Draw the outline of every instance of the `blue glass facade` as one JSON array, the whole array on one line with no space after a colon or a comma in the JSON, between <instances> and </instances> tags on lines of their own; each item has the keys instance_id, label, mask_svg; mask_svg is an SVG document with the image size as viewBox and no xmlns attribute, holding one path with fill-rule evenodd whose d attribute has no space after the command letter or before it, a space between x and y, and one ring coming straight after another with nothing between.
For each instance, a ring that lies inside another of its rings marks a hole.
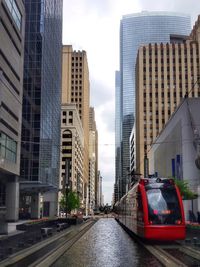
<instances>
[{"instance_id":1,"label":"blue glass facade","mask_svg":"<svg viewBox=\"0 0 200 267\"><path fill-rule=\"evenodd\" d=\"M23 99L22 142L21 165L21 177L24 182L28 182L32 188L25 187L21 192L31 190L38 192L42 191L45 192L52 188L57 188L59 180L60 130L61 87L62 47L62 0L45 0L41 1L29 0L25 0L26 16L25 52L24 71L24 94Z\"/></svg>"},{"instance_id":2,"label":"blue glass facade","mask_svg":"<svg viewBox=\"0 0 200 267\"><path fill-rule=\"evenodd\" d=\"M141 12L141 13L126 15L122 17L120 28L120 79L121 81L120 88L122 103L120 108L122 112L121 120L120 122L122 129L120 138L122 143L121 152L121 163L120 163L122 172L121 175L125 185L130 166L130 162L129 139L134 122L135 106L135 68L137 52L140 45L151 43L165 43L170 42L170 35L189 35L191 28L190 16L184 14L164 12ZM123 193L125 193L125 187L124 185Z\"/></svg>"}]
</instances>

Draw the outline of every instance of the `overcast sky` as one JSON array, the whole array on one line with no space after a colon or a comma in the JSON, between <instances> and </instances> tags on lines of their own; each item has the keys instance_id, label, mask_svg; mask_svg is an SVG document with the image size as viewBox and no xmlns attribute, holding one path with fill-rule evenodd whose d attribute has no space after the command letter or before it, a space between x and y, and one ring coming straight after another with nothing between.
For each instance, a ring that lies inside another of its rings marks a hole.
<instances>
[{"instance_id":1,"label":"overcast sky","mask_svg":"<svg viewBox=\"0 0 200 267\"><path fill-rule=\"evenodd\" d=\"M104 203L111 203L115 176L115 162L114 158L115 152L115 135L114 131L115 125L115 70L119 70L119 29L120 21L123 15L144 11L169 11L182 12L191 15L192 26L200 13L200 0L108 0L63 0L63 44L71 44L74 50L85 50L87 54L90 76L90 103L95 109L96 119L99 136L99 166L103 179L103 185Z\"/></svg>"}]
</instances>

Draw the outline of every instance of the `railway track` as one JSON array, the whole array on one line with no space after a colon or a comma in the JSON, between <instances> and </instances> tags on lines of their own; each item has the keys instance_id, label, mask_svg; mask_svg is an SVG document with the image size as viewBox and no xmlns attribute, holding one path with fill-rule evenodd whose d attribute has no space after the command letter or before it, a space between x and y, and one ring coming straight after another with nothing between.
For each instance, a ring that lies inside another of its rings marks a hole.
<instances>
[{"instance_id":1,"label":"railway track","mask_svg":"<svg viewBox=\"0 0 200 267\"><path fill-rule=\"evenodd\" d=\"M40 267L44 266L45 267L50 266L78 240L81 236L85 233L95 224L97 220L91 220L84 223L83 225L67 229L53 237L47 239L17 253L12 255L8 258L0 262L0 267L21 267L28 266L33 267L35 266Z\"/></svg>"},{"instance_id":2,"label":"railway track","mask_svg":"<svg viewBox=\"0 0 200 267\"><path fill-rule=\"evenodd\" d=\"M171 267L175 267L179 266L184 267L200 267L200 251L197 250L187 246L183 246L179 244L167 245L148 245L143 243L142 245L152 254L160 261L163 266Z\"/></svg>"},{"instance_id":3,"label":"railway track","mask_svg":"<svg viewBox=\"0 0 200 267\"><path fill-rule=\"evenodd\" d=\"M200 250L194 249L193 247L189 246L183 245L183 243L177 242L173 242L172 244L166 243L154 243L142 240L141 238L136 235L122 224L119 221L119 223L126 232L137 242L142 246L146 248L152 255L156 257L159 262L164 266L169 267L200 267Z\"/></svg>"}]
</instances>

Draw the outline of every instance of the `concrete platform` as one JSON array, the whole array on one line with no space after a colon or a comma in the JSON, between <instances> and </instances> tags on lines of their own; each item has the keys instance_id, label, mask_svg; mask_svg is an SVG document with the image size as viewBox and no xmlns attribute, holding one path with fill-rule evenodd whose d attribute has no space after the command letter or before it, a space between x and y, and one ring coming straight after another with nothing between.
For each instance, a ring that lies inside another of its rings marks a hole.
<instances>
[{"instance_id":1,"label":"concrete platform","mask_svg":"<svg viewBox=\"0 0 200 267\"><path fill-rule=\"evenodd\" d=\"M20 231L16 229L16 226L20 224L22 224L28 221L29 220L21 220L17 222L9 222L8 225L8 234L0 234L0 240L2 239L6 239L4 238L15 235L22 233L24 232L22 231Z\"/></svg>"}]
</instances>

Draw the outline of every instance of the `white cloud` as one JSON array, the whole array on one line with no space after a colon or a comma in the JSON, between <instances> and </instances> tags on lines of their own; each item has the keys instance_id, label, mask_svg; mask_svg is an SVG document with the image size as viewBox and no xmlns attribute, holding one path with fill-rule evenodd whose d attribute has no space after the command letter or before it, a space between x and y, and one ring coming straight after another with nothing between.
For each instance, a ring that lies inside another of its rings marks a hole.
<instances>
[{"instance_id":1,"label":"white cloud","mask_svg":"<svg viewBox=\"0 0 200 267\"><path fill-rule=\"evenodd\" d=\"M114 155L115 148L114 143L114 106L115 84L115 70L119 70L119 32L120 22L122 15L134 13L144 10L152 11L156 10L165 11L174 11L188 13L192 15L192 24L196 20L198 12L200 9L200 2L196 0L162 0L158 1L154 0L100 0L64 0L63 13L63 43L73 45L73 49L78 50L85 50L87 53L90 76L91 100L91 106L95 107L96 119L99 135L99 166L103 179L103 188L105 203L110 203L112 198L114 178L115 172Z\"/></svg>"},{"instance_id":2,"label":"white cloud","mask_svg":"<svg viewBox=\"0 0 200 267\"><path fill-rule=\"evenodd\" d=\"M192 25L194 24L196 20L199 13L200 7L200 2L195 0L175 0L177 1L171 0L162 0L158 1L152 0L154 1L144 0L140 0L140 5L143 10L154 11L171 11L185 13L191 15Z\"/></svg>"}]
</instances>

